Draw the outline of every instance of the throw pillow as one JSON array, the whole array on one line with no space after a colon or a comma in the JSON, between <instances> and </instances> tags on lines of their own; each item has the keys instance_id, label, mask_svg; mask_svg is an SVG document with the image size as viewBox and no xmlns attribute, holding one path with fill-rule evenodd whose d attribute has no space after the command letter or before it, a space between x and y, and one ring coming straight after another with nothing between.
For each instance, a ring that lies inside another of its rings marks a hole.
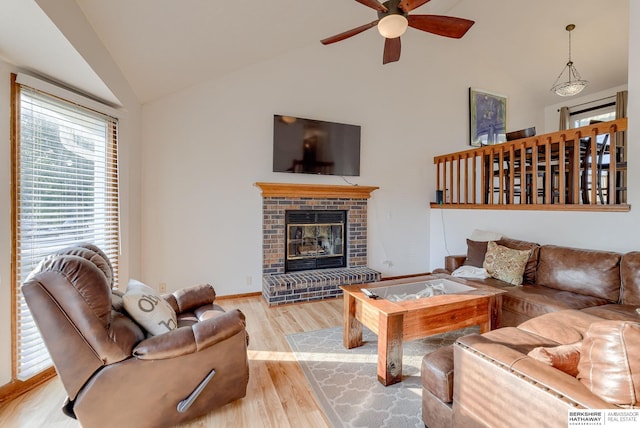
<instances>
[{"instance_id":1,"label":"throw pillow","mask_svg":"<svg viewBox=\"0 0 640 428\"><path fill-rule=\"evenodd\" d=\"M580 358L580 353L582 341L571 344L561 345L554 347L538 347L529 352L528 355L533 358L544 363L564 372L574 377L578 376L578 366Z\"/></svg>"},{"instance_id":2,"label":"throw pillow","mask_svg":"<svg viewBox=\"0 0 640 428\"><path fill-rule=\"evenodd\" d=\"M469 266L482 267L484 262L488 242L484 241L474 241L467 238L467 256L464 263L465 266Z\"/></svg>"},{"instance_id":3,"label":"throw pillow","mask_svg":"<svg viewBox=\"0 0 640 428\"><path fill-rule=\"evenodd\" d=\"M159 335L171 331L177 327L177 322L176 313L169 303L162 298L150 287L132 278L129 282L126 292L123 297L124 308L133 319L152 335Z\"/></svg>"},{"instance_id":4,"label":"throw pillow","mask_svg":"<svg viewBox=\"0 0 640 428\"><path fill-rule=\"evenodd\" d=\"M488 241L487 250L483 266L492 277L514 285L521 285L523 281L523 275L526 264L532 250L514 250L499 245L492 241Z\"/></svg>"},{"instance_id":5,"label":"throw pillow","mask_svg":"<svg viewBox=\"0 0 640 428\"><path fill-rule=\"evenodd\" d=\"M484 241L486 242L491 241L495 241L499 240L504 236L497 232L474 229L469 239L476 241Z\"/></svg>"},{"instance_id":6,"label":"throw pillow","mask_svg":"<svg viewBox=\"0 0 640 428\"><path fill-rule=\"evenodd\" d=\"M540 245L536 243L528 241L523 241L504 237L496 241L497 244L511 249L520 250L531 250L531 254L527 262L523 275L523 283L528 284L535 284L540 247Z\"/></svg>"},{"instance_id":7,"label":"throw pillow","mask_svg":"<svg viewBox=\"0 0 640 428\"><path fill-rule=\"evenodd\" d=\"M591 392L605 401L618 406L636 408L640 403L640 347L640 323L625 321L607 320L591 324L584 338L578 370L578 380L584 384Z\"/></svg>"}]
</instances>

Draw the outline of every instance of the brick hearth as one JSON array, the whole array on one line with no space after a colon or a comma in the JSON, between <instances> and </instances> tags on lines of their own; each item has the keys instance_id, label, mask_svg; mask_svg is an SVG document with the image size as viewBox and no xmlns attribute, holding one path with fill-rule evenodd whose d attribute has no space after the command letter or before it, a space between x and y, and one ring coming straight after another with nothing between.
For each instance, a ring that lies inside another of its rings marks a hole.
<instances>
[{"instance_id":1,"label":"brick hearth","mask_svg":"<svg viewBox=\"0 0 640 428\"><path fill-rule=\"evenodd\" d=\"M297 185L270 183L256 183L262 189L263 201L263 295L270 305L316 300L336 297L342 294L339 285L357 284L380 280L380 273L366 267L367 259L367 200L377 187L362 186ZM346 268L324 269L285 273L285 210L347 210L347 224L346 228L348 247Z\"/></svg>"}]
</instances>

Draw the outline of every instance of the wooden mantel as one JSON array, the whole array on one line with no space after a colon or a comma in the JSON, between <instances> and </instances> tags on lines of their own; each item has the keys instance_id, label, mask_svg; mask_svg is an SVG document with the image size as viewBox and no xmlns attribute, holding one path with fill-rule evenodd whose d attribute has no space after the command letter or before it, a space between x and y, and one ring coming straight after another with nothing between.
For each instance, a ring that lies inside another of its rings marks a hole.
<instances>
[{"instance_id":1,"label":"wooden mantel","mask_svg":"<svg viewBox=\"0 0 640 428\"><path fill-rule=\"evenodd\" d=\"M300 197L323 198L337 198L366 199L370 198L372 192L380 188L376 186L344 185L303 184L277 183L258 182L254 184L261 189L263 197Z\"/></svg>"}]
</instances>

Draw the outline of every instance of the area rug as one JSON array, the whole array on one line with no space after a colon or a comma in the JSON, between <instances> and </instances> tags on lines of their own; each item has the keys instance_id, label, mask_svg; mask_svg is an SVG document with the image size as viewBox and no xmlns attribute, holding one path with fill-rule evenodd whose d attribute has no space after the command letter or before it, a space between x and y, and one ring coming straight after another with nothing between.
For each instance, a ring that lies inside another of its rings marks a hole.
<instances>
[{"instance_id":1,"label":"area rug","mask_svg":"<svg viewBox=\"0 0 640 428\"><path fill-rule=\"evenodd\" d=\"M474 327L450 332L423 339L403 343L403 382L386 387L377 381L377 336L365 327L363 334L364 345L350 350L343 348L342 327L325 329L288 335L287 340L327 418L334 427L394 427L424 427L421 417L421 391L420 370L422 358L425 354L443 346L451 344L460 336L478 332L478 328Z\"/></svg>"}]
</instances>

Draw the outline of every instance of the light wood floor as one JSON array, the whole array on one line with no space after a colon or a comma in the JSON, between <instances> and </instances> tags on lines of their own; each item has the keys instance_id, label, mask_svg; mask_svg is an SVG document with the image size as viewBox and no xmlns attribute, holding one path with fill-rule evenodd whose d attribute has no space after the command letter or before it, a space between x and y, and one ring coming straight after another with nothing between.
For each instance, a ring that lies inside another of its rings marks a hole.
<instances>
[{"instance_id":1,"label":"light wood floor","mask_svg":"<svg viewBox=\"0 0 640 428\"><path fill-rule=\"evenodd\" d=\"M334 299L317 302L290 305L269 308L260 296L218 300L220 304L227 309L238 308L246 315L247 329L250 335L249 355L250 377L246 397L183 426L188 428L203 427L272 427L276 428L297 427L330 427L316 401L303 373L291 352L285 337L289 334L338 326L342 325L342 299ZM0 427L23 428L45 427L68 428L79 428L80 424L62 413L60 409L66 395L57 377L38 388L0 407Z\"/></svg>"}]
</instances>

